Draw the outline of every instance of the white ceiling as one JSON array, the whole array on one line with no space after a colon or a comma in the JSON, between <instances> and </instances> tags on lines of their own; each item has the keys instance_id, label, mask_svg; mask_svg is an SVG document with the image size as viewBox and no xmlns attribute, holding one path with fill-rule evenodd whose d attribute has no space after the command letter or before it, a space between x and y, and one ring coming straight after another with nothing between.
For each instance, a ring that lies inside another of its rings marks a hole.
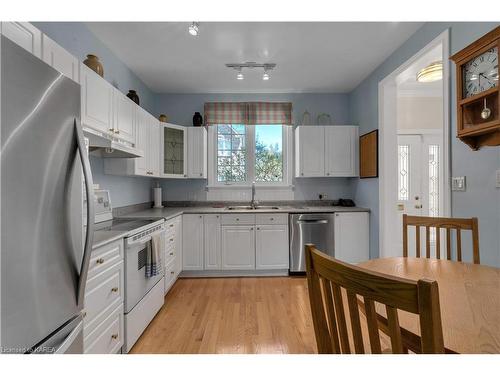
<instances>
[{"instance_id":1,"label":"white ceiling","mask_svg":"<svg viewBox=\"0 0 500 375\"><path fill-rule=\"evenodd\" d=\"M397 92L398 96L413 97L421 97L425 96L432 97L439 97L443 95L443 81L441 80L430 82L418 82L416 78L419 71L434 62L443 60L442 53L442 46L439 44L428 52L426 53L417 60L404 71L396 77L397 87Z\"/></svg>"},{"instance_id":2,"label":"white ceiling","mask_svg":"<svg viewBox=\"0 0 500 375\"><path fill-rule=\"evenodd\" d=\"M257 23L242 22L238 23L213 22L200 24L200 34L196 38L188 33L189 22L150 22L146 23L130 22L93 22L86 24L149 88L158 93L200 93L223 92L243 93L260 92L348 92L353 89L420 27L423 23L373 22L349 22L313 23L309 22ZM224 63L239 63L247 61L262 63L272 62L278 64L268 81L263 81L261 70L244 71L246 79L237 81L235 71L225 67Z\"/></svg>"}]
</instances>

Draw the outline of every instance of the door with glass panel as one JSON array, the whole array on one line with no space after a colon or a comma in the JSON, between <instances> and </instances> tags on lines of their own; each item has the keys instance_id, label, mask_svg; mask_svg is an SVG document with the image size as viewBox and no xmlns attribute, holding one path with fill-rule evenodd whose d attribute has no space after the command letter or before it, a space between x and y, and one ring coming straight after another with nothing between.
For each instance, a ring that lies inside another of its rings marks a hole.
<instances>
[{"instance_id":1,"label":"door with glass panel","mask_svg":"<svg viewBox=\"0 0 500 375\"><path fill-rule=\"evenodd\" d=\"M442 136L438 134L419 134L403 135L399 134L398 139L398 169L397 210L399 215L397 237L398 243L402 249L402 214L436 217L442 215L444 186L442 179L443 174L442 157ZM409 231L409 253L413 254L415 244L414 231ZM431 232L431 244L436 234Z\"/></svg>"},{"instance_id":2,"label":"door with glass panel","mask_svg":"<svg viewBox=\"0 0 500 375\"><path fill-rule=\"evenodd\" d=\"M181 126L170 124L163 124L161 127L161 177L180 178L187 178L187 129Z\"/></svg>"}]
</instances>

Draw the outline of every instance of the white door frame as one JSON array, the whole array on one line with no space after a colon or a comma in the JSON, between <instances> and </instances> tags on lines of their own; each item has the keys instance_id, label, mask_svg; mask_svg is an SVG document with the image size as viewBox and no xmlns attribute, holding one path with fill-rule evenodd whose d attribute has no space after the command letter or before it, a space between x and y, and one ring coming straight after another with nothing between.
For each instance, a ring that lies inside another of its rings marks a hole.
<instances>
[{"instance_id":1,"label":"white door frame","mask_svg":"<svg viewBox=\"0 0 500 375\"><path fill-rule=\"evenodd\" d=\"M386 172L389 167L396 171L396 167L392 168L397 159L396 157L397 143L396 102L396 77L421 57L440 44L442 48L443 66L443 77L442 81L443 89L443 168L444 173L443 177L444 189L443 203L444 209L443 216L451 216L451 203L450 172L451 168L450 157L450 125L449 84L450 76L449 49L449 30L447 29L394 71L378 83L378 102L380 143L379 194L379 257L390 256L386 251L385 243L393 237L394 226L389 225L389 210L394 211L395 207L388 207L389 196L397 191L397 173L390 174Z\"/></svg>"}]
</instances>

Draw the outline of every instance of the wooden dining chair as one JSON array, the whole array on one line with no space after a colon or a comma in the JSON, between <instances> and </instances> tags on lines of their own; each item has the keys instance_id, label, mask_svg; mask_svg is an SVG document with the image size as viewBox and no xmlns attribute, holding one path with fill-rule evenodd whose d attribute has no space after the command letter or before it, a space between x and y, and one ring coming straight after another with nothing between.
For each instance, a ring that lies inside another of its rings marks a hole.
<instances>
[{"instance_id":1,"label":"wooden dining chair","mask_svg":"<svg viewBox=\"0 0 500 375\"><path fill-rule=\"evenodd\" d=\"M446 259L452 260L451 242L452 234L452 230L456 230L456 255L457 261L462 261L462 245L461 230L472 230L472 240L473 262L476 264L480 264L479 246L478 221L477 217L469 218L452 218L436 217L410 216L403 213L403 256L408 258L408 226L415 226L416 243L415 252L416 257L421 257L421 228L425 226L425 254L426 258L430 258L431 254L431 246L430 229L435 227L435 251L437 260L441 258L441 229L446 229Z\"/></svg>"},{"instance_id":2,"label":"wooden dining chair","mask_svg":"<svg viewBox=\"0 0 500 375\"><path fill-rule=\"evenodd\" d=\"M311 243L306 248L306 264L309 295L318 353L349 354L353 348L355 353L365 353L365 339L367 333L371 353L378 354L382 352L379 330L379 319L385 319L375 311L375 303L385 304L386 318L392 353L408 353L407 348L404 344L398 318L398 310L405 311L419 315L421 333L420 346L422 353L445 353L439 302L438 286L435 281L423 279L416 282L378 273L339 261L319 251ZM359 306L363 305L367 329L363 336ZM352 335L350 341L347 316L349 318ZM347 315L345 303L347 301Z\"/></svg>"}]
</instances>

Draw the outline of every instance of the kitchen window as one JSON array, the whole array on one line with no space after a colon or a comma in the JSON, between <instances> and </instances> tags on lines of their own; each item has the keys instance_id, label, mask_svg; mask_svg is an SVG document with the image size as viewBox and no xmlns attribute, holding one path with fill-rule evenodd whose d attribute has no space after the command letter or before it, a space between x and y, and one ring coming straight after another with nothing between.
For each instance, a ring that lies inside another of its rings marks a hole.
<instances>
[{"instance_id":1,"label":"kitchen window","mask_svg":"<svg viewBox=\"0 0 500 375\"><path fill-rule=\"evenodd\" d=\"M291 186L291 149L292 129L291 125L292 107L291 103L283 102L207 102L204 107L205 123L208 127L208 171L209 187L249 187L254 180L258 186L277 187L287 188Z\"/></svg>"},{"instance_id":2,"label":"kitchen window","mask_svg":"<svg viewBox=\"0 0 500 375\"><path fill-rule=\"evenodd\" d=\"M209 160L212 159L212 173L209 173L209 186L249 186L254 180L257 185L268 186L290 186L288 179L289 174L287 168L289 164L288 155L291 133L291 127L282 125L256 125L230 124L218 124L209 128L209 136L210 142L213 147L209 147Z\"/></svg>"}]
</instances>

